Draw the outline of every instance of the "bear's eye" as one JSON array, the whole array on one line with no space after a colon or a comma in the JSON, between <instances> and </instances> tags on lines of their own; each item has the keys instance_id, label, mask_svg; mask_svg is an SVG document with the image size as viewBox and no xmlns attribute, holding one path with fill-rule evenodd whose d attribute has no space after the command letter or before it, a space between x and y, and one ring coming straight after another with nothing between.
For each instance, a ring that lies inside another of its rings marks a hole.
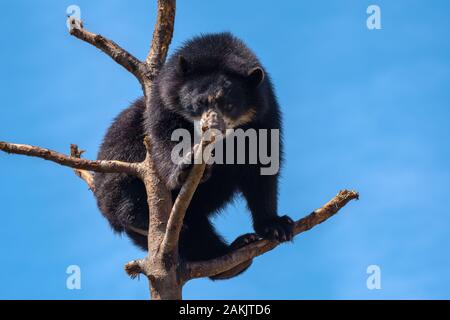
<instances>
[{"instance_id":1,"label":"bear's eye","mask_svg":"<svg viewBox=\"0 0 450 320\"><path fill-rule=\"evenodd\" d=\"M199 99L195 101L194 106L195 109L202 109L206 107L206 101L202 99Z\"/></svg>"},{"instance_id":2,"label":"bear's eye","mask_svg":"<svg viewBox=\"0 0 450 320\"><path fill-rule=\"evenodd\" d=\"M226 112L227 111L231 111L233 108L232 104L226 104L225 107Z\"/></svg>"},{"instance_id":3,"label":"bear's eye","mask_svg":"<svg viewBox=\"0 0 450 320\"><path fill-rule=\"evenodd\" d=\"M219 105L221 105L225 104L225 100L223 94L220 93L216 95L215 99L215 103Z\"/></svg>"}]
</instances>

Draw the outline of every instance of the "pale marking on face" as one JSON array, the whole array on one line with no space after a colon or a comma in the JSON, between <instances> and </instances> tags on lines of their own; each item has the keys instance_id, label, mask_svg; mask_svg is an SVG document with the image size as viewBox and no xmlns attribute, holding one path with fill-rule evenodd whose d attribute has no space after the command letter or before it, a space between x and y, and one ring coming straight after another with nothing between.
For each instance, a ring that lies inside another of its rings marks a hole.
<instances>
[{"instance_id":1,"label":"pale marking on face","mask_svg":"<svg viewBox=\"0 0 450 320\"><path fill-rule=\"evenodd\" d=\"M250 108L250 109L236 119L232 119L225 116L224 117L224 121L228 129L229 128L235 128L242 125L246 124L252 121L254 118L256 114L256 110L254 108Z\"/></svg>"},{"instance_id":2,"label":"pale marking on face","mask_svg":"<svg viewBox=\"0 0 450 320\"><path fill-rule=\"evenodd\" d=\"M217 90L214 94L209 95L207 99L209 104L211 104L215 102L215 100L216 100L222 97L223 95L224 97L224 93L223 89L221 89Z\"/></svg>"}]
</instances>

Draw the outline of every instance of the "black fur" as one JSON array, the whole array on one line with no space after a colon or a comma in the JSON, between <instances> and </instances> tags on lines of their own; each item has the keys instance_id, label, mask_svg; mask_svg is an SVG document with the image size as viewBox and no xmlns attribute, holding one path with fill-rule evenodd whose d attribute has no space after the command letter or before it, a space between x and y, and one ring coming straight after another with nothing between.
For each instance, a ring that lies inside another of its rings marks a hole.
<instances>
[{"instance_id":1,"label":"black fur","mask_svg":"<svg viewBox=\"0 0 450 320\"><path fill-rule=\"evenodd\" d=\"M194 38L173 54L155 80L150 109L146 113L142 98L137 101L119 115L109 129L99 152L98 159L111 159L135 162L144 160L145 152L142 141L145 134L150 136L152 144L152 153L159 175L169 188L175 198L184 179L182 175L186 168L172 162L170 157L173 146L178 142L171 142L171 133L178 128L185 128L193 134L192 120L208 108L217 108L232 120L241 119L250 108L256 110L250 122L238 126L243 129L252 128L281 129L280 111L269 77L254 54L246 47L244 43L227 32ZM287 217L278 217L277 209L278 175L266 176L260 175L260 164L212 164L210 177L199 186L187 211L180 241L180 256L191 261L215 258L232 250L217 233L208 218L218 212L240 192L245 198L252 215L255 232L261 237L286 241L292 238L292 220ZM148 210L144 185L136 178L123 174L99 174L95 175L95 193L100 209L116 232L125 232L140 248L147 249L147 241L145 237L129 229L129 226L146 230L148 225ZM212 96L218 96L216 100L207 99Z\"/></svg>"}]
</instances>

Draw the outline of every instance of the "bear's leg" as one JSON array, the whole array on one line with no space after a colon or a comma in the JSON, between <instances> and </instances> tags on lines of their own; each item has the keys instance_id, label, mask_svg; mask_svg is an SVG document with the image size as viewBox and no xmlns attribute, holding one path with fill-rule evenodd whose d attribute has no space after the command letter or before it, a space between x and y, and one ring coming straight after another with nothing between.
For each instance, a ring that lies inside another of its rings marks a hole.
<instances>
[{"instance_id":1,"label":"bear's leg","mask_svg":"<svg viewBox=\"0 0 450 320\"><path fill-rule=\"evenodd\" d=\"M210 277L210 279L215 280L222 280L229 279L238 275L242 273L248 269L252 263L253 259L244 262L238 265L233 268L222 273L220 273L214 276ZM238 237L229 245L229 250L232 251L239 249L247 245L260 239L258 235L254 233L249 233Z\"/></svg>"},{"instance_id":2,"label":"bear's leg","mask_svg":"<svg viewBox=\"0 0 450 320\"><path fill-rule=\"evenodd\" d=\"M196 219L186 219L180 237L180 241L179 248L181 257L189 261L199 261L213 259L224 255L250 242L242 238L247 236L247 235L239 237L229 246L215 230L213 226L210 222L207 217L198 217L197 215ZM211 277L212 280L227 279L231 278L245 271L250 265L252 261L247 261L223 273Z\"/></svg>"},{"instance_id":3,"label":"bear's leg","mask_svg":"<svg viewBox=\"0 0 450 320\"><path fill-rule=\"evenodd\" d=\"M95 173L95 193L98 205L102 213L108 220L110 224L117 233L126 232L137 246L147 251L147 237L133 230L142 230L142 232L146 232L148 228L148 215L149 217L145 186L138 178L124 174L111 174Z\"/></svg>"},{"instance_id":4,"label":"bear's leg","mask_svg":"<svg viewBox=\"0 0 450 320\"><path fill-rule=\"evenodd\" d=\"M212 259L224 255L228 252L228 246L223 238L219 235L217 233L207 217L201 217L197 216L194 218L189 217L189 211L185 218L184 224L182 228L180 236L179 249L181 257L189 261L198 261Z\"/></svg>"}]
</instances>

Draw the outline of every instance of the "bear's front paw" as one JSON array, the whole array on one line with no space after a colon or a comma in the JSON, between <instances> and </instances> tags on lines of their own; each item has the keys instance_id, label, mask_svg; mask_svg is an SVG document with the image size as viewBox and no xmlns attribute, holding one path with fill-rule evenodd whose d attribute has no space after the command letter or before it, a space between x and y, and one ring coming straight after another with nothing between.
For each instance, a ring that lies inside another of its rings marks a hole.
<instances>
[{"instance_id":1,"label":"bear's front paw","mask_svg":"<svg viewBox=\"0 0 450 320\"><path fill-rule=\"evenodd\" d=\"M194 162L194 153L196 149L194 151L189 152L177 166L171 177L171 181L169 184L170 189L178 189L182 187L186 180L193 166ZM200 183L207 181L211 177L212 173L212 165L206 165L205 170L201 179Z\"/></svg>"},{"instance_id":2,"label":"bear's front paw","mask_svg":"<svg viewBox=\"0 0 450 320\"><path fill-rule=\"evenodd\" d=\"M182 187L188 176L192 167L191 165L186 164L182 163L177 166L175 171L172 175L170 186L171 189L178 189Z\"/></svg>"},{"instance_id":3,"label":"bear's front paw","mask_svg":"<svg viewBox=\"0 0 450 320\"><path fill-rule=\"evenodd\" d=\"M264 221L255 223L255 230L259 236L265 239L272 240L276 240L280 242L283 242L292 240L294 235L293 231L294 227L294 221L290 217L286 216L277 217L265 220Z\"/></svg>"}]
</instances>

